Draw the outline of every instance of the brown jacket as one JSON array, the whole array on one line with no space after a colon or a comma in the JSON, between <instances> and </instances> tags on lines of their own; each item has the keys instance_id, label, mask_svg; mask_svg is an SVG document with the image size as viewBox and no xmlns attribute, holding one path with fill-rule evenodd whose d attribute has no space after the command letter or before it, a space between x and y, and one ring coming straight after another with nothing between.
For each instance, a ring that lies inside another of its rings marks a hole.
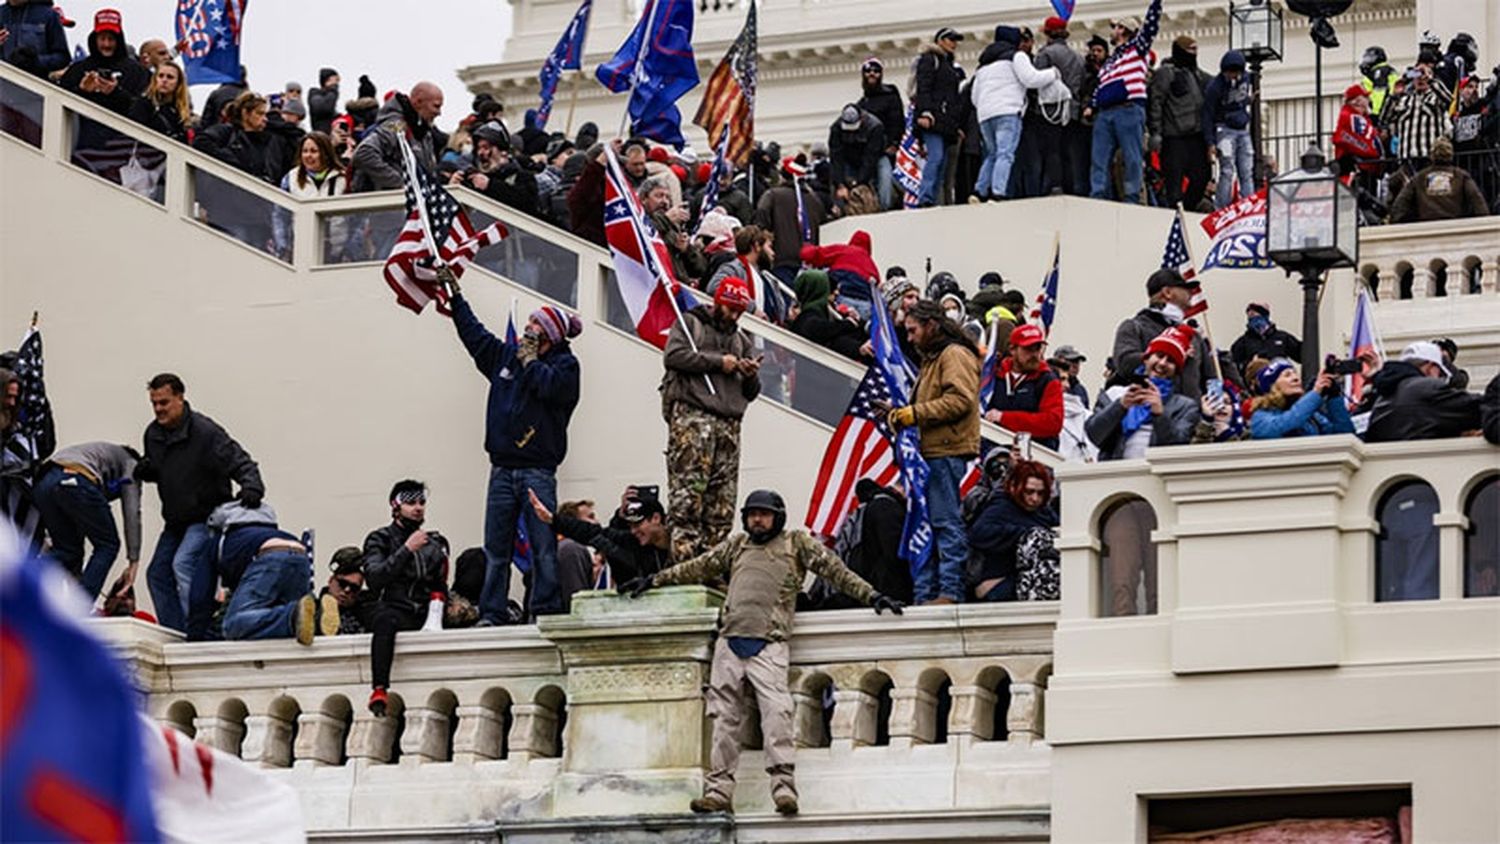
<instances>
[{"instance_id":1,"label":"brown jacket","mask_svg":"<svg viewBox=\"0 0 1500 844\"><path fill-rule=\"evenodd\" d=\"M1417 173L1401 190L1391 209L1391 222L1405 222L1453 219L1486 215L1487 209L1483 195L1472 177L1464 169L1444 164L1435 164Z\"/></svg>"},{"instance_id":2,"label":"brown jacket","mask_svg":"<svg viewBox=\"0 0 1500 844\"><path fill-rule=\"evenodd\" d=\"M752 357L756 354L751 336L742 329L723 331L713 322L710 305L700 305L683 313L682 319L672 325L664 352L665 373L660 388L665 416L673 402L679 402L721 417L738 420L742 418L749 403L759 395L761 385L758 377L743 378L737 374L724 374L722 367L723 356ZM709 393L705 375L712 381L715 393ZM688 330L697 348L696 354L688 342Z\"/></svg>"},{"instance_id":3,"label":"brown jacket","mask_svg":"<svg viewBox=\"0 0 1500 844\"><path fill-rule=\"evenodd\" d=\"M949 343L939 354L924 359L918 377L912 407L920 433L922 455L927 458L977 456L979 448L979 410L978 405L979 361L962 343Z\"/></svg>"}]
</instances>

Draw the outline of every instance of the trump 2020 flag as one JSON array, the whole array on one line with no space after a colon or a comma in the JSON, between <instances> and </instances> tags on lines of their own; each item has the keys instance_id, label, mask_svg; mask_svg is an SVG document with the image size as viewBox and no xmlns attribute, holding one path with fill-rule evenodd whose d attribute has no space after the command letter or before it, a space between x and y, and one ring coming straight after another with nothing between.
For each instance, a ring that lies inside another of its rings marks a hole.
<instances>
[{"instance_id":1,"label":"trump 2020 flag","mask_svg":"<svg viewBox=\"0 0 1500 844\"><path fill-rule=\"evenodd\" d=\"M664 243L644 213L620 166L612 148L606 146L607 165L605 187L605 234L611 253L619 292L640 338L660 349L664 348L679 309L692 307L692 300L681 290L672 274L671 262Z\"/></svg>"},{"instance_id":2,"label":"trump 2020 flag","mask_svg":"<svg viewBox=\"0 0 1500 844\"><path fill-rule=\"evenodd\" d=\"M893 176L897 184L903 191L903 207L913 208L917 207L921 184L921 173L925 165L925 152L915 127L915 107L908 107L904 132L898 148Z\"/></svg>"},{"instance_id":3,"label":"trump 2020 flag","mask_svg":"<svg viewBox=\"0 0 1500 844\"><path fill-rule=\"evenodd\" d=\"M537 111L537 124L539 128L544 128L550 116L558 83L564 70L580 70L585 37L593 0L584 0L557 44L546 59L539 74L540 90L540 105Z\"/></svg>"},{"instance_id":4,"label":"trump 2020 flag","mask_svg":"<svg viewBox=\"0 0 1500 844\"><path fill-rule=\"evenodd\" d=\"M1201 222L1202 229L1213 239L1202 267L1203 272L1216 267L1228 269L1265 269L1274 266L1267 253L1266 189L1257 192L1208 215Z\"/></svg>"},{"instance_id":5,"label":"trump 2020 flag","mask_svg":"<svg viewBox=\"0 0 1500 844\"><path fill-rule=\"evenodd\" d=\"M240 82L240 53L241 35L247 0L178 0L176 16L176 36L179 43L186 43L181 56L189 85Z\"/></svg>"},{"instance_id":6,"label":"trump 2020 flag","mask_svg":"<svg viewBox=\"0 0 1500 844\"><path fill-rule=\"evenodd\" d=\"M24 553L13 530L0 518L0 701L0 836L9 841L111 841L154 842L160 840L150 794L150 772L142 757L143 746L133 690L112 654L76 620L88 613L87 602L74 591L61 567Z\"/></svg>"},{"instance_id":7,"label":"trump 2020 flag","mask_svg":"<svg viewBox=\"0 0 1500 844\"><path fill-rule=\"evenodd\" d=\"M900 557L909 563L914 581L929 563L932 548L933 534L926 503L929 469L920 451L920 436L916 425L911 425L894 434L894 442L897 458L907 495L907 511L902 533ZM876 291L871 322L872 345L875 358L874 366L884 380L893 408L910 404L915 384L915 376L902 355L888 312L880 295Z\"/></svg>"},{"instance_id":8,"label":"trump 2020 flag","mask_svg":"<svg viewBox=\"0 0 1500 844\"><path fill-rule=\"evenodd\" d=\"M632 92L628 107L632 134L679 148L686 144L681 129L681 114L674 103L699 83L699 76L691 43L694 23L694 0L647 0L641 19L612 58L597 67L596 78L613 93Z\"/></svg>"}]
</instances>

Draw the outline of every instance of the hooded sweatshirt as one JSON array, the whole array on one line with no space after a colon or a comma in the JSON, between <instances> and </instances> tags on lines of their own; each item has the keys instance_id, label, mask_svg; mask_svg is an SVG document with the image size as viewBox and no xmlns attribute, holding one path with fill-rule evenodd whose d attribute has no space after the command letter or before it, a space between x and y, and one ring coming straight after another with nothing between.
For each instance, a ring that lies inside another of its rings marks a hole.
<instances>
[{"instance_id":1,"label":"hooded sweatshirt","mask_svg":"<svg viewBox=\"0 0 1500 844\"><path fill-rule=\"evenodd\" d=\"M399 189L404 185L403 168L399 138L400 134L408 134L408 141L419 164L431 173L436 172L435 134L430 124L421 121L406 95L397 93L382 105L376 117L376 125L359 144L354 155L354 174L351 188L352 192Z\"/></svg>"},{"instance_id":2,"label":"hooded sweatshirt","mask_svg":"<svg viewBox=\"0 0 1500 844\"><path fill-rule=\"evenodd\" d=\"M995 41L987 47L981 55L979 68L976 72L970 93L979 123L998 116L1020 116L1025 110L1027 101L1026 90L1039 88L1057 79L1060 71L1050 68L1039 72L1034 68L1029 55L1019 50L1020 32L1014 27L1000 25L995 28Z\"/></svg>"},{"instance_id":3,"label":"hooded sweatshirt","mask_svg":"<svg viewBox=\"0 0 1500 844\"><path fill-rule=\"evenodd\" d=\"M1378 396L1373 408L1365 438L1367 442L1385 442L1455 437L1467 431L1480 428L1480 397L1451 386L1445 379L1425 376L1414 364L1399 360L1388 362L1372 376L1370 382Z\"/></svg>"},{"instance_id":4,"label":"hooded sweatshirt","mask_svg":"<svg viewBox=\"0 0 1500 844\"><path fill-rule=\"evenodd\" d=\"M59 82L62 87L115 112L122 115L127 114L134 99L143 93L150 80L150 76L140 64L129 57L126 47L127 41L123 31L118 35L118 43L113 55L106 58L98 49L98 31L90 33L87 42L89 55L83 59L70 65ZM85 92L81 87L82 80L89 71L97 71L100 75L108 76L118 72L119 80L115 90L109 94Z\"/></svg>"},{"instance_id":5,"label":"hooded sweatshirt","mask_svg":"<svg viewBox=\"0 0 1500 844\"><path fill-rule=\"evenodd\" d=\"M872 301L871 287L880 277L878 269L871 256L871 239L869 233L858 229L851 236L847 244L833 244L826 246L806 244L801 247L799 258L805 264L819 268L827 269L839 295L863 301Z\"/></svg>"}]
</instances>

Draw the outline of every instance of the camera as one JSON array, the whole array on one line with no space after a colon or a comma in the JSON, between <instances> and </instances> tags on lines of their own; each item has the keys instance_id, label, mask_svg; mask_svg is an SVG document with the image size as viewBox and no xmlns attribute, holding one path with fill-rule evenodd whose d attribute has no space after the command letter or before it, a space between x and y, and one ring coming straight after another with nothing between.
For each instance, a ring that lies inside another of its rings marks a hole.
<instances>
[{"instance_id":1,"label":"camera","mask_svg":"<svg viewBox=\"0 0 1500 844\"><path fill-rule=\"evenodd\" d=\"M1323 370L1332 376L1344 376L1360 374L1364 371L1364 362L1358 358L1340 359L1330 354L1325 360Z\"/></svg>"}]
</instances>

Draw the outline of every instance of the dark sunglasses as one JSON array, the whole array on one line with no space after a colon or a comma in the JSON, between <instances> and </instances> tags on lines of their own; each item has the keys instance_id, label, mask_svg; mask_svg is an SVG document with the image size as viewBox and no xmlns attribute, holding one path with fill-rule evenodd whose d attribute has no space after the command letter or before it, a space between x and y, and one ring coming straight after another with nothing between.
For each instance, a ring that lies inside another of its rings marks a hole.
<instances>
[{"instance_id":1,"label":"dark sunglasses","mask_svg":"<svg viewBox=\"0 0 1500 844\"><path fill-rule=\"evenodd\" d=\"M363 584L359 582L354 582L341 577L335 577L334 580L338 585L345 589L357 591L361 589Z\"/></svg>"}]
</instances>

